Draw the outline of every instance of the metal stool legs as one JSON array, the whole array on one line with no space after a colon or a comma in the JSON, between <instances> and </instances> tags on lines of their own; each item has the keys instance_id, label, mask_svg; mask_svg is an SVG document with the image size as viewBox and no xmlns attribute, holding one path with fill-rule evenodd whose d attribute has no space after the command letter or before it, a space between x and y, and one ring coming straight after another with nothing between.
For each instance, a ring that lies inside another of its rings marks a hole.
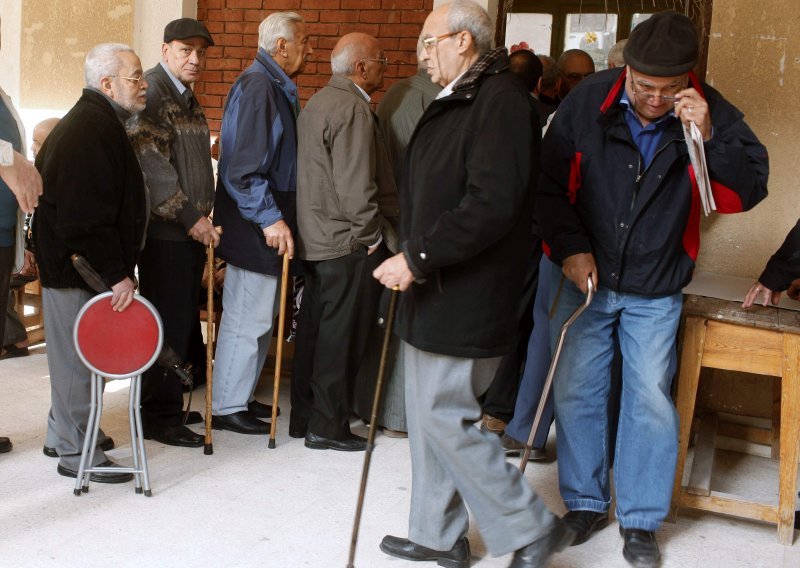
<instances>
[{"instance_id":1,"label":"metal stool legs","mask_svg":"<svg viewBox=\"0 0 800 568\"><path fill-rule=\"evenodd\" d=\"M131 377L129 400L129 418L133 464L133 468L105 467L92 467L102 415L104 377L92 372L90 403L90 411L74 493L77 497L89 491L89 484L92 473L99 472L134 473L135 493L152 496L148 472L140 410L141 392L141 374Z\"/></svg>"}]
</instances>

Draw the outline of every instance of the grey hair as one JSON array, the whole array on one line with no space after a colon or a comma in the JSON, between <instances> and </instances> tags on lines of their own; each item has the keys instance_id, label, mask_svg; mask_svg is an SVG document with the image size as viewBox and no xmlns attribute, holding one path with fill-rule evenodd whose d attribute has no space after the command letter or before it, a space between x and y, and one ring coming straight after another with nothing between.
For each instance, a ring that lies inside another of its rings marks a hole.
<instances>
[{"instance_id":1,"label":"grey hair","mask_svg":"<svg viewBox=\"0 0 800 568\"><path fill-rule=\"evenodd\" d=\"M95 46L90 50L85 59L84 70L85 86L99 89L101 80L106 77L118 74L122 64L118 57L118 54L128 52L136 54L130 46L119 43L103 43Z\"/></svg>"},{"instance_id":2,"label":"grey hair","mask_svg":"<svg viewBox=\"0 0 800 568\"><path fill-rule=\"evenodd\" d=\"M623 51L628 39L622 39L614 44L609 51L607 58L607 61L610 66L620 67L625 66L625 63Z\"/></svg>"},{"instance_id":3,"label":"grey hair","mask_svg":"<svg viewBox=\"0 0 800 568\"><path fill-rule=\"evenodd\" d=\"M483 54L490 50L492 46L494 32L489 15L482 7L470 0L455 0L449 5L448 16L448 32L468 31L472 37L479 54Z\"/></svg>"},{"instance_id":4,"label":"grey hair","mask_svg":"<svg viewBox=\"0 0 800 568\"><path fill-rule=\"evenodd\" d=\"M356 71L356 65L362 59L369 56L365 51L363 44L356 42L350 42L337 49L334 49L331 55L331 67L332 73L336 75L349 76L353 75Z\"/></svg>"},{"instance_id":5,"label":"grey hair","mask_svg":"<svg viewBox=\"0 0 800 568\"><path fill-rule=\"evenodd\" d=\"M295 12L275 12L262 21L259 26L259 30L258 47L264 49L270 56L274 56L277 51L277 42L281 37L289 41L294 39L297 25L304 23L302 16Z\"/></svg>"}]
</instances>

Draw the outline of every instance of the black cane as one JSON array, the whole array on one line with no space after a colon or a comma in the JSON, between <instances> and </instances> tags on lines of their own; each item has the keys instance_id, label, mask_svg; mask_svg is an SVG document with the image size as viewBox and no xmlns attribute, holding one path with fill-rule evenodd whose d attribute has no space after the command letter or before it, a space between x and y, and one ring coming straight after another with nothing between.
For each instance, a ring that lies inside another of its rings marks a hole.
<instances>
[{"instance_id":1,"label":"black cane","mask_svg":"<svg viewBox=\"0 0 800 568\"><path fill-rule=\"evenodd\" d=\"M374 440L377 427L377 417L380 406L383 388L383 382L390 339L391 338L394 316L399 287L395 286L392 290L389 305L379 368L373 401L365 455L355 517L351 539L347 568L354 568L354 559L368 476L372 452L374 448Z\"/></svg>"},{"instance_id":2,"label":"black cane","mask_svg":"<svg viewBox=\"0 0 800 568\"><path fill-rule=\"evenodd\" d=\"M550 365L537 410L519 466L521 472L524 473L533 446L535 435L541 420L547 400L551 391L554 374L559 360L566 334L569 328L574 322L588 307L592 301L594 293L594 287L591 275L590 274L587 284L587 293L585 302L579 306L565 322L561 328L560 335Z\"/></svg>"}]
</instances>

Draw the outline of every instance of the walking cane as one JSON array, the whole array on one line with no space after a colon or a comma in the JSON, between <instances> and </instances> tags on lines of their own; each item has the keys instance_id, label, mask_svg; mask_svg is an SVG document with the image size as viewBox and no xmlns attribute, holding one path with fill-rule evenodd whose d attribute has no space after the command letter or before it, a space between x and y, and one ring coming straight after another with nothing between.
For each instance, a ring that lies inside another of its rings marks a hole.
<instances>
[{"instance_id":1,"label":"walking cane","mask_svg":"<svg viewBox=\"0 0 800 568\"><path fill-rule=\"evenodd\" d=\"M207 251L208 279L207 280L207 329L206 360L205 427L204 455L213 455L212 427L211 429L212 413L213 374L212 365L214 346L214 321L215 317L214 306L214 276L215 270L213 241L208 244ZM218 234L222 234L222 227L216 227Z\"/></svg>"},{"instance_id":2,"label":"walking cane","mask_svg":"<svg viewBox=\"0 0 800 568\"><path fill-rule=\"evenodd\" d=\"M544 410L552 385L554 375L562 349L566 334L569 328L580 315L588 308L592 301L595 289L590 274L587 284L587 295L584 303L577 308L561 327L560 335L551 361L541 397L522 457L519 466L521 473L524 473L533 446L535 435L541 420Z\"/></svg>"},{"instance_id":3,"label":"walking cane","mask_svg":"<svg viewBox=\"0 0 800 568\"><path fill-rule=\"evenodd\" d=\"M389 305L378 374L372 406L364 461L355 517L351 539L347 568L354 568L354 559L366 487L372 452L374 448L374 440L377 427L377 417L381 400L384 375L390 339L392 332L393 322L399 287L395 286L392 290Z\"/></svg>"},{"instance_id":4,"label":"walking cane","mask_svg":"<svg viewBox=\"0 0 800 568\"><path fill-rule=\"evenodd\" d=\"M268 448L273 449L276 447L275 439L276 435L276 428L278 412L278 402L280 383L281 366L282 362L283 338L285 319L288 275L289 271L289 258L288 253L284 253L283 258L283 266L282 270L279 315L278 332L275 367L272 406L272 413Z\"/></svg>"}]
</instances>

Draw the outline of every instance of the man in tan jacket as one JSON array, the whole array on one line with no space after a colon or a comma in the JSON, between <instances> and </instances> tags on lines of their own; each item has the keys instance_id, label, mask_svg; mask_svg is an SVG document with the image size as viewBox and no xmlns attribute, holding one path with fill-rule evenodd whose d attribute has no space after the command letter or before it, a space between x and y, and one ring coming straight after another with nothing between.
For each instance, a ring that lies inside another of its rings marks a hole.
<instances>
[{"instance_id":1,"label":"man in tan jacket","mask_svg":"<svg viewBox=\"0 0 800 568\"><path fill-rule=\"evenodd\" d=\"M364 354L367 338L374 329L380 288L370 274L387 256L387 250L394 247L394 224L399 211L393 174L382 135L370 106L370 95L382 86L387 61L377 40L366 34L354 33L342 36L330 56L333 76L327 86L312 97L298 118L298 180L297 184L298 252L304 263L306 278L298 327L297 359L306 362L305 372L294 373L290 435L304 438L308 448L360 451L365 449L365 439L351 433L349 423L352 406L355 377Z\"/></svg>"}]
</instances>

